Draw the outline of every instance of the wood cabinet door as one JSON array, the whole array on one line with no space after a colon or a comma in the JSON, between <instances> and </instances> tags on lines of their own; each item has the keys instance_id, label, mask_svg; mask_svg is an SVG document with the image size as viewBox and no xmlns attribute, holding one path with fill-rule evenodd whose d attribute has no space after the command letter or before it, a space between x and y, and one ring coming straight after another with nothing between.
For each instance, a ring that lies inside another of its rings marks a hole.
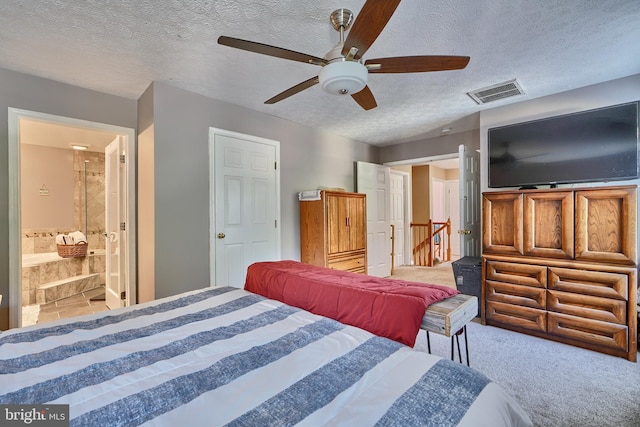
<instances>
[{"instance_id":1,"label":"wood cabinet door","mask_svg":"<svg viewBox=\"0 0 640 427\"><path fill-rule=\"evenodd\" d=\"M637 263L637 187L615 187L603 189L576 191L575 258L579 260L633 265Z\"/></svg>"},{"instance_id":2,"label":"wood cabinet door","mask_svg":"<svg viewBox=\"0 0 640 427\"><path fill-rule=\"evenodd\" d=\"M496 193L498 194L485 193L483 200L483 234L482 239L483 253L507 254L512 255L523 255L523 195L520 193Z\"/></svg>"},{"instance_id":3,"label":"wood cabinet door","mask_svg":"<svg viewBox=\"0 0 640 427\"><path fill-rule=\"evenodd\" d=\"M347 223L349 230L349 250L362 250L366 249L366 205L364 197L356 196L348 197L348 219Z\"/></svg>"},{"instance_id":4,"label":"wood cabinet door","mask_svg":"<svg viewBox=\"0 0 640 427\"><path fill-rule=\"evenodd\" d=\"M328 254L340 253L357 250L362 250L366 249L366 211L365 198L359 195L341 194L333 194L327 194L327 222Z\"/></svg>"},{"instance_id":5,"label":"wood cabinet door","mask_svg":"<svg viewBox=\"0 0 640 427\"><path fill-rule=\"evenodd\" d=\"M327 194L326 197L327 221L327 248L328 254L340 253L349 250L349 230L347 225L348 217L348 208L347 199L341 195Z\"/></svg>"},{"instance_id":6,"label":"wood cabinet door","mask_svg":"<svg viewBox=\"0 0 640 427\"><path fill-rule=\"evenodd\" d=\"M523 229L524 233L524 254L529 256L571 259L574 255L574 203L572 191L558 191L545 193L524 193Z\"/></svg>"}]
</instances>

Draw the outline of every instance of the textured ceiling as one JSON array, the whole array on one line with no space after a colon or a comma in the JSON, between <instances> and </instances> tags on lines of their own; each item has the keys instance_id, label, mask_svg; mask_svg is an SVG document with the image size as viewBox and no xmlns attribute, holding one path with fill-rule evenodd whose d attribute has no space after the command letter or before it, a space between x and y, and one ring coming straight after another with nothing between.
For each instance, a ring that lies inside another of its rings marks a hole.
<instances>
[{"instance_id":1,"label":"textured ceiling","mask_svg":"<svg viewBox=\"0 0 640 427\"><path fill-rule=\"evenodd\" d=\"M348 8L357 15L365 1L269 0L265 1L231 0L133 0L110 2L99 0L5 0L0 3L0 67L38 76L137 100L152 81L160 81L181 88L374 145L386 145L438 134L441 128L453 124L452 133L477 125L477 120L468 120L480 110L640 73L640 8L637 0L463 0L451 1L403 0L365 58L414 55L464 55L472 57L465 70L412 74L370 74L368 83L379 104L377 108L365 112L351 98L326 95L318 85L271 106L262 103L270 97L319 73L319 67L238 50L216 44L220 35L248 39L321 57L337 43L339 36L328 20L333 9ZM478 106L465 93L516 78L526 95Z\"/></svg>"}]
</instances>

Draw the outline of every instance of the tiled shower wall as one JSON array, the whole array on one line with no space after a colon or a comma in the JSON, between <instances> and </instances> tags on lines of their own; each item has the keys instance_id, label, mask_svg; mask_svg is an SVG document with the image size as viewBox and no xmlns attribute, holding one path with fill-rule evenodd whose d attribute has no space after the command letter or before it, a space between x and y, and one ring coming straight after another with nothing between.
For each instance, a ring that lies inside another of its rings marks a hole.
<instances>
[{"instance_id":1,"label":"tiled shower wall","mask_svg":"<svg viewBox=\"0 0 640 427\"><path fill-rule=\"evenodd\" d=\"M67 234L77 230L87 234L88 250L105 249L105 241L103 236L105 229L105 153L74 151L73 165L74 169L74 229L61 228L27 229L22 229L22 253L28 254L33 253L56 252L55 236L59 234ZM89 160L86 164L86 194L87 202L85 211L85 160Z\"/></svg>"}]
</instances>

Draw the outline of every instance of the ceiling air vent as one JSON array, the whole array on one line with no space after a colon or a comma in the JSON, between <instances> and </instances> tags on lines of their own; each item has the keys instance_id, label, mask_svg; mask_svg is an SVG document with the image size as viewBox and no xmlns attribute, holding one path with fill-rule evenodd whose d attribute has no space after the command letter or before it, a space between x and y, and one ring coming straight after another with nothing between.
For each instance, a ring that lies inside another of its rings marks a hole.
<instances>
[{"instance_id":1,"label":"ceiling air vent","mask_svg":"<svg viewBox=\"0 0 640 427\"><path fill-rule=\"evenodd\" d=\"M471 92L467 93L477 104L482 104L510 97L525 94L515 79L510 81L501 83Z\"/></svg>"}]
</instances>

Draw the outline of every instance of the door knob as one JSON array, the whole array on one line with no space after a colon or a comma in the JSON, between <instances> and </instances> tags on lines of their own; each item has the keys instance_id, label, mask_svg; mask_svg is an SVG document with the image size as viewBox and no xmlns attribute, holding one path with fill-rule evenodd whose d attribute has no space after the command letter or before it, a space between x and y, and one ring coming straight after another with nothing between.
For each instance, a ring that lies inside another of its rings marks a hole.
<instances>
[{"instance_id":1,"label":"door knob","mask_svg":"<svg viewBox=\"0 0 640 427\"><path fill-rule=\"evenodd\" d=\"M471 231L469 230L464 229L460 229L459 231L458 229L458 234L463 235L471 234Z\"/></svg>"},{"instance_id":2,"label":"door knob","mask_svg":"<svg viewBox=\"0 0 640 427\"><path fill-rule=\"evenodd\" d=\"M217 236L219 239L225 238L225 234L223 233L218 233Z\"/></svg>"}]
</instances>

